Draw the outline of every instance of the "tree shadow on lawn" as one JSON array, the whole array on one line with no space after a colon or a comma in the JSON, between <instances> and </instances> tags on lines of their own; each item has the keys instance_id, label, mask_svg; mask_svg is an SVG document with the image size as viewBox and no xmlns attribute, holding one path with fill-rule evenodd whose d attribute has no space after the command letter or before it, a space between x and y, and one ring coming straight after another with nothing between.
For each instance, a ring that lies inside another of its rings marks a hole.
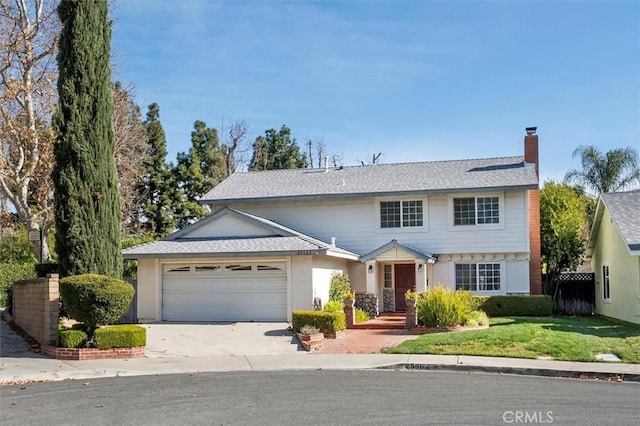
<instances>
[{"instance_id":1,"label":"tree shadow on lawn","mask_svg":"<svg viewBox=\"0 0 640 426\"><path fill-rule=\"evenodd\" d=\"M640 336L640 327L629 323L620 322L599 317L559 317L565 320L549 326L544 325L542 328L550 330L587 335L606 338L627 338Z\"/></svg>"},{"instance_id":2,"label":"tree shadow on lawn","mask_svg":"<svg viewBox=\"0 0 640 426\"><path fill-rule=\"evenodd\" d=\"M547 330L589 335L606 338L608 337L619 338L637 337L640 336L640 326L634 324L596 316L552 316L548 317L501 317L497 323L491 324L491 328L524 324L540 325L541 328Z\"/></svg>"}]
</instances>

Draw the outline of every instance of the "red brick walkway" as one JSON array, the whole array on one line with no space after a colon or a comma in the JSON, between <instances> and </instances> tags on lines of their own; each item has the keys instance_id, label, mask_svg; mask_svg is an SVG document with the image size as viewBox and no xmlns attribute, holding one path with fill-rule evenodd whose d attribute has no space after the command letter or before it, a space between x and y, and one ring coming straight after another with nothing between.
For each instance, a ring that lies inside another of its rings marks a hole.
<instances>
[{"instance_id":1,"label":"red brick walkway","mask_svg":"<svg viewBox=\"0 0 640 426\"><path fill-rule=\"evenodd\" d=\"M312 353L327 354L359 354L380 353L383 348L395 346L407 340L414 339L420 336L401 330L368 330L350 329L342 332L342 334L335 339L325 339L320 348Z\"/></svg>"}]
</instances>

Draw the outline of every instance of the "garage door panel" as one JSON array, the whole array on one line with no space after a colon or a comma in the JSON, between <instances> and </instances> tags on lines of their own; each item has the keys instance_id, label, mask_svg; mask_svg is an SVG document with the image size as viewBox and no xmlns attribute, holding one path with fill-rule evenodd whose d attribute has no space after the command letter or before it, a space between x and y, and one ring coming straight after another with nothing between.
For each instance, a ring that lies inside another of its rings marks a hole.
<instances>
[{"instance_id":1,"label":"garage door panel","mask_svg":"<svg viewBox=\"0 0 640 426\"><path fill-rule=\"evenodd\" d=\"M247 264L235 263L231 265L165 265L163 276L163 319L173 321L286 321L287 299L286 272L283 264L263 265L260 269L254 265L249 269Z\"/></svg>"}]
</instances>

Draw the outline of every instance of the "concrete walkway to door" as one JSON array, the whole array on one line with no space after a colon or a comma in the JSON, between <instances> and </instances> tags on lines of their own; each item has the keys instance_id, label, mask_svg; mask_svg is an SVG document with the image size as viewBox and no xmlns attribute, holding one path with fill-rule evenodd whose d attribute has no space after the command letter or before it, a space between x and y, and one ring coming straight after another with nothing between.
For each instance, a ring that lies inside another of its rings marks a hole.
<instances>
[{"instance_id":1,"label":"concrete walkway to door","mask_svg":"<svg viewBox=\"0 0 640 426\"><path fill-rule=\"evenodd\" d=\"M212 323L163 323L139 324L147 329L147 335L146 356L151 358L186 357L205 357L223 355L272 355L305 354L304 349L300 346L286 322L277 323L247 322L214 322Z\"/></svg>"}]
</instances>

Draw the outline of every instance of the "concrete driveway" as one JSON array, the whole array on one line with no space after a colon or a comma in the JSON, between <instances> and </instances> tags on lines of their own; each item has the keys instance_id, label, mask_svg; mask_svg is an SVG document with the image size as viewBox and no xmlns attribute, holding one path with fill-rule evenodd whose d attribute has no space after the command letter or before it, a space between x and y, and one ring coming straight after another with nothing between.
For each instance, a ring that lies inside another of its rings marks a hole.
<instances>
[{"instance_id":1,"label":"concrete driveway","mask_svg":"<svg viewBox=\"0 0 640 426\"><path fill-rule=\"evenodd\" d=\"M238 322L234 323L167 323L139 324L147 329L147 335L146 356L152 358L175 357L201 357L221 355L256 355L279 354L306 354L304 350L298 343L292 332L288 330L289 323L264 323Z\"/></svg>"}]
</instances>

